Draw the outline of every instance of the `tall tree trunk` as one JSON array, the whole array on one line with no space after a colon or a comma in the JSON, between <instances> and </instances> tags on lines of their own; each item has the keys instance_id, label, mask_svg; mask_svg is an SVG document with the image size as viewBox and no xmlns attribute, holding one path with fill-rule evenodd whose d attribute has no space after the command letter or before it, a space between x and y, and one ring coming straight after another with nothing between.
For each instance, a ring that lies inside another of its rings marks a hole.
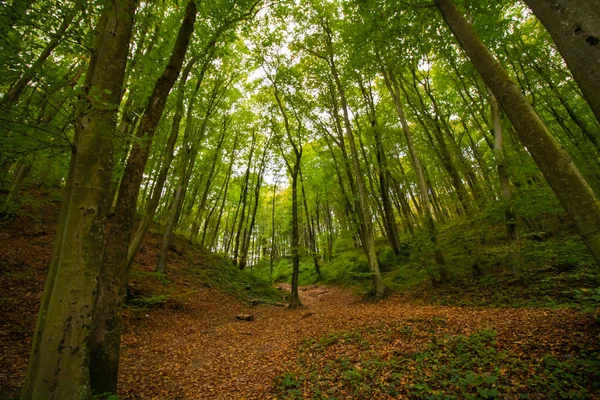
<instances>
[{"instance_id":1,"label":"tall tree trunk","mask_svg":"<svg viewBox=\"0 0 600 400\"><path fill-rule=\"evenodd\" d=\"M15 200L22 187L23 184L30 172L32 167L32 163L27 161L19 161L16 166L12 183L4 204L2 208L2 212L7 212L10 206Z\"/></svg>"},{"instance_id":2,"label":"tall tree trunk","mask_svg":"<svg viewBox=\"0 0 600 400\"><path fill-rule=\"evenodd\" d=\"M506 157L503 146L502 124L500 117L499 107L496 99L491 94L490 102L494 128L495 144L494 149L497 169L501 187L502 196L505 203L505 217L507 233L507 237L509 244L509 259L511 270L516 279L521 277L521 266L519 236L517 223L512 203L512 195L511 191Z\"/></svg>"},{"instance_id":3,"label":"tall tree trunk","mask_svg":"<svg viewBox=\"0 0 600 400\"><path fill-rule=\"evenodd\" d=\"M134 143L120 186L114 219L109 227L108 238L104 253L96 303L97 315L93 332L90 342L90 361L92 377L92 390L96 393L116 393L121 329L121 309L125 293L127 277L127 257L134 226L137 199L153 136L164 109L167 97L180 72L192 33L196 16L196 4L194 0L190 0L169 61L165 70L155 86L139 126L138 135L144 138L143 143Z\"/></svg>"},{"instance_id":4,"label":"tall tree trunk","mask_svg":"<svg viewBox=\"0 0 600 400\"><path fill-rule=\"evenodd\" d=\"M271 239L270 264L270 268L269 275L270 279L272 279L273 271L274 268L275 250L276 245L275 244L276 233L275 224L275 205L276 201L277 181L277 176L273 188L272 199L271 222L272 226Z\"/></svg>"},{"instance_id":5,"label":"tall tree trunk","mask_svg":"<svg viewBox=\"0 0 600 400\"><path fill-rule=\"evenodd\" d=\"M250 173L252 161L256 143L256 131L253 131L252 135L252 142L248 158L248 161L244 179L244 182L240 196L240 200L239 204L241 207L241 214L239 222L237 226L237 231L235 235L235 240L234 251L233 256L234 264L239 266L238 264L239 260L238 260L240 241L242 231L244 226L245 218L245 213L247 204L247 200L248 190L250 183ZM236 216L234 219L234 227L236 222L238 213L236 210ZM232 235L233 237L233 230Z\"/></svg>"},{"instance_id":6,"label":"tall tree trunk","mask_svg":"<svg viewBox=\"0 0 600 400\"><path fill-rule=\"evenodd\" d=\"M204 248L206 237L207 231L208 233L209 224L215 211L219 205L219 203L228 183L230 173L228 171L226 178L226 180L221 187L208 215L204 224L202 236L200 243L200 248Z\"/></svg>"},{"instance_id":7,"label":"tall tree trunk","mask_svg":"<svg viewBox=\"0 0 600 400\"><path fill-rule=\"evenodd\" d=\"M367 115L369 118L375 141L377 168L381 198L381 207L383 211L383 219L386 236L395 255L398 256L400 252L398 233L392 205L390 198L389 173L386 156L383 147L380 130L378 124L376 110L371 87L367 88L363 82L359 79L359 85L363 96L362 96L368 110ZM368 162L365 153L365 162Z\"/></svg>"},{"instance_id":8,"label":"tall tree trunk","mask_svg":"<svg viewBox=\"0 0 600 400\"><path fill-rule=\"evenodd\" d=\"M198 235L200 227L200 221L202 218L212 183L220 168L220 165L215 174L215 170L221 156L221 150L227 131L227 119L224 119L221 134L216 148L214 152L210 170L208 174L204 190L198 207L196 219L192 227L190 235L190 239L195 240Z\"/></svg>"},{"instance_id":9,"label":"tall tree trunk","mask_svg":"<svg viewBox=\"0 0 600 400\"><path fill-rule=\"evenodd\" d=\"M308 243L311 254L314 264L318 279L321 280L322 278L319 262L317 254L318 254L316 243L314 223L311 216L309 212L306 196L302 172L300 169L300 174L301 188L306 219L307 223L308 237Z\"/></svg>"},{"instance_id":10,"label":"tall tree trunk","mask_svg":"<svg viewBox=\"0 0 600 400\"><path fill-rule=\"evenodd\" d=\"M551 35L579 87L599 122L600 122L600 63L600 1L596 0L524 0Z\"/></svg>"},{"instance_id":11,"label":"tall tree trunk","mask_svg":"<svg viewBox=\"0 0 600 400\"><path fill-rule=\"evenodd\" d=\"M218 235L221 221L225 205L227 199L227 195L233 167L234 161L233 154L234 156L237 146L237 140L239 136L236 135L236 139L234 141L234 145L231 153L229 158L230 160L230 165L228 170L222 202L220 207L219 214L217 221L212 238L210 244L210 249L214 248ZM227 225L225 228L225 232L227 232Z\"/></svg>"},{"instance_id":12,"label":"tall tree trunk","mask_svg":"<svg viewBox=\"0 0 600 400\"><path fill-rule=\"evenodd\" d=\"M448 272L443 254L437 242L437 231L433 216L432 207L428 193L428 187L425 172L415 145L413 136L407 121L402 103L398 82L392 70L384 71L384 78L389 91L394 101L395 106L407 143L412 164L417 176L417 184L422 205L425 216L425 225L428 231L430 240L434 245L434 257L438 265L441 279L444 280L448 279Z\"/></svg>"},{"instance_id":13,"label":"tall tree trunk","mask_svg":"<svg viewBox=\"0 0 600 400\"><path fill-rule=\"evenodd\" d=\"M344 89L341 83L335 63L331 28L325 23L324 28L327 34L327 42L329 58L329 64L340 98L344 119L345 132L351 152L356 178L356 185L358 190L359 208L359 215L363 227L361 240L366 254L370 271L372 275L375 296L379 298L383 297L385 290L378 263L372 227L371 214L369 209L366 188L361 169L356 145L350 122L347 103Z\"/></svg>"},{"instance_id":14,"label":"tall tree trunk","mask_svg":"<svg viewBox=\"0 0 600 400\"><path fill-rule=\"evenodd\" d=\"M254 191L254 203L247 232L244 237L241 250L240 259L238 266L240 269L244 269L247 263L247 257L251 238L255 223L256 215L258 209L260 197L260 188L261 190L263 176L266 164L266 157L270 142L270 137L264 147L263 154L261 158L260 166L257 175L257 180Z\"/></svg>"},{"instance_id":15,"label":"tall tree trunk","mask_svg":"<svg viewBox=\"0 0 600 400\"><path fill-rule=\"evenodd\" d=\"M176 187L174 199L170 214L166 225L161 244L158 263L155 272L162 274L166 274L168 252L173 234L173 230L177 222L183 201L182 200L184 193L184 185L182 181Z\"/></svg>"},{"instance_id":16,"label":"tall tree trunk","mask_svg":"<svg viewBox=\"0 0 600 400\"><path fill-rule=\"evenodd\" d=\"M291 298L289 308L294 309L301 307L299 295L299 266L300 262L299 245L299 228L298 213L297 184L298 176L301 166L301 159L303 151L300 139L302 127L298 117L298 144L294 139L291 129L288 116L279 92L279 89L276 82L272 78L272 85L274 90L274 94L281 116L283 117L285 130L288 140L293 150L295 158L293 163L286 157L285 152L280 145L281 152L289 173L292 177L292 233L291 252L293 263L291 290Z\"/></svg>"},{"instance_id":17,"label":"tall tree trunk","mask_svg":"<svg viewBox=\"0 0 600 400\"><path fill-rule=\"evenodd\" d=\"M189 73L196 60L192 58L185 67L181 77L177 94L177 102L175 114L172 121L171 130L165 149L164 158L155 182L150 199L146 207L146 211L141 223L128 249L127 264L127 268L130 269L134 259L141 247L143 239L149 228L154 218L164 186L174 155L174 150L180 128L180 124L184 113L183 109L184 91Z\"/></svg>"},{"instance_id":18,"label":"tall tree trunk","mask_svg":"<svg viewBox=\"0 0 600 400\"><path fill-rule=\"evenodd\" d=\"M113 138L116 129L117 111L121 93L136 4L133 0L106 3L99 22L94 51L87 71L84 89L86 93L79 107L81 112L76 122L73 149L53 253L33 340L27 375L21 395L21 400L42 399L91 399L89 356L90 350L88 340L92 332L92 322L95 315L97 281L101 267L104 239L104 228L109 207L107 193L110 184L112 164Z\"/></svg>"},{"instance_id":19,"label":"tall tree trunk","mask_svg":"<svg viewBox=\"0 0 600 400\"><path fill-rule=\"evenodd\" d=\"M600 264L600 203L590 187L576 167L570 157L551 135L542 121L519 89L510 79L506 72L482 42L452 0L436 0L436 4L450 28L511 121L524 146L528 149L536 163L554 191L564 208L574 221L584 241L599 266Z\"/></svg>"},{"instance_id":20,"label":"tall tree trunk","mask_svg":"<svg viewBox=\"0 0 600 400\"><path fill-rule=\"evenodd\" d=\"M203 140L207 125L208 114L203 121L197 138L191 138L194 134L194 120L193 113L196 96L194 95L190 100L188 106L183 143L178 162L175 195L162 239L158 262L155 271L159 273L166 273L168 252L172 237L174 228L179 218L183 205L185 195L193 169L198 150L199 143ZM197 93L201 83L201 79L198 79L195 92ZM207 178L207 185L210 185L211 177L213 170Z\"/></svg>"},{"instance_id":21,"label":"tall tree trunk","mask_svg":"<svg viewBox=\"0 0 600 400\"><path fill-rule=\"evenodd\" d=\"M289 306L290 309L298 309L301 305L298 289L299 285L299 265L300 261L299 250L299 232L298 209L298 203L297 184L300 167L300 158L296 153L296 161L291 171L292 179L292 235L291 252L293 263L292 284L291 298Z\"/></svg>"}]
</instances>

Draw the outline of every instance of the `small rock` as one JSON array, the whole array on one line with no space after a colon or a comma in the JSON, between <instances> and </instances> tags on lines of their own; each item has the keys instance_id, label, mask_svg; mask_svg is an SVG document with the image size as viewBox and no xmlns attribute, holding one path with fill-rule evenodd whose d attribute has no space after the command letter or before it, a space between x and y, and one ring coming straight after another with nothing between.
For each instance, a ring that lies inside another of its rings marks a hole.
<instances>
[{"instance_id":1,"label":"small rock","mask_svg":"<svg viewBox=\"0 0 600 400\"><path fill-rule=\"evenodd\" d=\"M281 307L285 307L289 306L285 303L281 302L278 302L274 304L274 306Z\"/></svg>"},{"instance_id":2,"label":"small rock","mask_svg":"<svg viewBox=\"0 0 600 400\"><path fill-rule=\"evenodd\" d=\"M255 306L263 303L264 302L260 299L253 299L250 301L251 305Z\"/></svg>"},{"instance_id":3,"label":"small rock","mask_svg":"<svg viewBox=\"0 0 600 400\"><path fill-rule=\"evenodd\" d=\"M239 314L238 316L237 314L235 318L238 320L247 321L254 321L254 317L253 315L245 314Z\"/></svg>"}]
</instances>

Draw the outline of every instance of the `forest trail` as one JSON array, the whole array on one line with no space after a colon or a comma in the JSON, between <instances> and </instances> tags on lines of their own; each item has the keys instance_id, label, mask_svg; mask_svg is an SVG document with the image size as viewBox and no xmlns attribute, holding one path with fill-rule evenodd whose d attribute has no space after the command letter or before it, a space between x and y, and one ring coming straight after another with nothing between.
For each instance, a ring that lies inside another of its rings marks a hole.
<instances>
[{"instance_id":1,"label":"forest trail","mask_svg":"<svg viewBox=\"0 0 600 400\"><path fill-rule=\"evenodd\" d=\"M384 325L389 335L396 335L400 326L430 326L407 338L380 337L375 349L383 356L398 351L411 353L422 350L436 337L447 335L467 335L483 329L497 330L498 348L519 352L530 358L552 353L564 353L584 342L594 339L589 332L590 319L573 310L523 309L491 309L459 307L419 306L408 304L406 300L394 297L376 303L364 301L351 291L341 288L315 285L300 288L300 296L305 308L293 311L286 308L269 305L249 306L215 289L204 288L189 298L181 311L161 310L129 317L122 343L122 358L120 384L121 396L130 399L253 399L276 398L277 378L291 369L300 356L311 358L313 354L302 354L301 344L333 334ZM253 322L237 321L234 317L239 314L251 314L256 318ZM432 321L443 321L434 331L430 329ZM280 289L287 290L288 285L279 285ZM357 398L350 394L340 398Z\"/></svg>"}]
</instances>

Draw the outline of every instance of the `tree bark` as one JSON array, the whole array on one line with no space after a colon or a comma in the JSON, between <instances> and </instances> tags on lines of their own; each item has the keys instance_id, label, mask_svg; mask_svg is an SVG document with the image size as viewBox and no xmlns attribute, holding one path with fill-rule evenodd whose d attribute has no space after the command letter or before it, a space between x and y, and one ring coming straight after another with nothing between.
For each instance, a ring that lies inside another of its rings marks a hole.
<instances>
[{"instance_id":1,"label":"tree bark","mask_svg":"<svg viewBox=\"0 0 600 400\"><path fill-rule=\"evenodd\" d=\"M193 57L184 68L178 88L176 109L171 126L171 131L167 142L163 161L155 182L150 199L146 207L146 211L139 227L128 249L127 264L127 269L130 269L134 259L141 247L143 239L149 228L154 218L164 186L174 155L174 150L177 139L179 133L181 120L183 116L183 108L184 92L188 75L196 60Z\"/></svg>"},{"instance_id":2,"label":"tree bark","mask_svg":"<svg viewBox=\"0 0 600 400\"><path fill-rule=\"evenodd\" d=\"M524 146L528 149L536 163L554 191L563 206L574 222L596 262L600 265L600 203L586 181L576 167L570 157L551 135L533 108L499 63L485 46L455 5L452 0L436 0L436 4L450 28L509 118Z\"/></svg>"},{"instance_id":3,"label":"tree bark","mask_svg":"<svg viewBox=\"0 0 600 400\"><path fill-rule=\"evenodd\" d=\"M595 115L600 123L600 0L524 0L551 35L574 78Z\"/></svg>"},{"instance_id":4,"label":"tree bark","mask_svg":"<svg viewBox=\"0 0 600 400\"><path fill-rule=\"evenodd\" d=\"M360 80L359 84L366 105L369 112L367 113L369 118L375 141L377 168L381 198L381 206L383 210L383 216L385 232L393 252L397 257L400 253L400 250L397 227L390 197L389 172L387 161L382 142L380 130L378 124L374 101L371 88L366 88L364 84ZM365 161L367 162L365 154Z\"/></svg>"},{"instance_id":5,"label":"tree bark","mask_svg":"<svg viewBox=\"0 0 600 400\"><path fill-rule=\"evenodd\" d=\"M104 253L96 303L97 313L93 334L90 343L91 356L92 390L96 393L116 393L121 329L121 309L125 293L127 277L127 257L134 226L137 199L154 132L164 109L167 97L180 72L192 33L196 16L196 5L194 0L190 0L169 61L165 70L155 86L138 129L138 136L144 138L143 143L134 143L120 186L115 214L107 236L108 238Z\"/></svg>"},{"instance_id":6,"label":"tree bark","mask_svg":"<svg viewBox=\"0 0 600 400\"><path fill-rule=\"evenodd\" d=\"M498 104L495 98L492 94L490 99L491 105L491 112L493 120L495 141L494 150L498 175L500 181L502 196L505 203L505 216L508 244L509 242L509 261L512 272L515 278L521 278L521 268L520 251L519 236L516 218L512 204L512 195L511 191L506 157L503 146L503 141L502 126Z\"/></svg>"},{"instance_id":7,"label":"tree bark","mask_svg":"<svg viewBox=\"0 0 600 400\"><path fill-rule=\"evenodd\" d=\"M235 240L233 258L235 265L239 267L238 260L240 240L245 220L245 212L247 204L247 197L249 185L251 165L256 143L256 131L253 131L252 136L252 142L248 158L248 161L244 177L244 182L240 196L240 202L239 200L238 210L236 210L236 215L233 222L235 227L239 209L241 205L241 214L239 223L237 226L237 231L235 235ZM232 237L234 231L232 229Z\"/></svg>"},{"instance_id":8,"label":"tree bark","mask_svg":"<svg viewBox=\"0 0 600 400\"><path fill-rule=\"evenodd\" d=\"M297 192L297 184L298 176L301 166L301 160L303 151L300 139L301 125L298 126L298 143L294 140L288 117L276 83L272 78L272 84L274 91L274 95L280 112L283 118L285 131L289 142L292 147L295 159L293 165L286 156L284 150L280 147L282 155L292 179L292 233L291 252L293 264L291 288L291 298L289 306L290 309L296 309L302 306L299 296L299 266L300 262L299 245L298 197ZM298 117L298 122L300 125L300 120Z\"/></svg>"},{"instance_id":9,"label":"tree bark","mask_svg":"<svg viewBox=\"0 0 600 400\"><path fill-rule=\"evenodd\" d=\"M417 176L417 184L422 205L425 216L425 225L428 231L430 239L434 246L434 257L439 267L440 275L442 281L448 279L448 272L443 254L437 243L437 230L434 221L431 202L428 193L428 188L424 169L415 145L413 136L407 121L400 96L400 92L397 80L394 74L391 70L387 71L384 70L384 78L389 91L394 101L395 106L407 143L412 164Z\"/></svg>"},{"instance_id":10,"label":"tree bark","mask_svg":"<svg viewBox=\"0 0 600 400\"><path fill-rule=\"evenodd\" d=\"M351 152L358 193L359 203L359 216L363 226L361 238L366 255L374 286L374 293L377 298L381 298L385 295L385 290L378 263L372 227L371 214L369 208L366 188L361 169L356 145L350 122L347 103L344 89L341 83L335 62L334 57L332 38L332 33L329 26L325 24L323 27L327 34L327 43L329 58L329 64L340 98L344 121L345 132Z\"/></svg>"},{"instance_id":11,"label":"tree bark","mask_svg":"<svg viewBox=\"0 0 600 400\"><path fill-rule=\"evenodd\" d=\"M259 170L257 174L257 181L254 190L254 203L248 229L244 237L241 250L240 259L238 267L243 270L247 263L247 257L250 243L250 239L253 231L260 198L260 188L261 190L263 176L266 164L266 157L270 142L270 137L264 147L263 153L260 164Z\"/></svg>"},{"instance_id":12,"label":"tree bark","mask_svg":"<svg viewBox=\"0 0 600 400\"><path fill-rule=\"evenodd\" d=\"M88 68L83 89L85 94L79 107L81 112L75 124L74 144L53 253L36 327L26 380L21 395L21 400L40 399L91 399L89 356L90 350L88 340L92 332L92 322L95 314L97 281L101 267L104 239L104 228L109 207L108 198L112 166L113 142L117 119L117 108L120 100L136 4L135 0L125 0L106 4L99 22L94 51Z\"/></svg>"},{"instance_id":13,"label":"tree bark","mask_svg":"<svg viewBox=\"0 0 600 400\"><path fill-rule=\"evenodd\" d=\"M300 169L300 176L301 188L306 219L308 234L308 243L311 254L314 264L317 275L317 279L321 281L322 277L319 262L317 255L318 254L316 242L315 231L314 224L311 216L309 212L306 196L302 172Z\"/></svg>"}]
</instances>

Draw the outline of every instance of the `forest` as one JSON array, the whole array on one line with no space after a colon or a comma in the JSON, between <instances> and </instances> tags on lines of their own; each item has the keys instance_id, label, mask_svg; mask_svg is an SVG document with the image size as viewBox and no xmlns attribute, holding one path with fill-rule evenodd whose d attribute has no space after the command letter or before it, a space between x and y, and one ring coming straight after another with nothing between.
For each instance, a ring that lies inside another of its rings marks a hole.
<instances>
[{"instance_id":1,"label":"forest","mask_svg":"<svg viewBox=\"0 0 600 400\"><path fill-rule=\"evenodd\" d=\"M599 399L600 391L600 0L3 0L0 9L0 399L302 399Z\"/></svg>"}]
</instances>

